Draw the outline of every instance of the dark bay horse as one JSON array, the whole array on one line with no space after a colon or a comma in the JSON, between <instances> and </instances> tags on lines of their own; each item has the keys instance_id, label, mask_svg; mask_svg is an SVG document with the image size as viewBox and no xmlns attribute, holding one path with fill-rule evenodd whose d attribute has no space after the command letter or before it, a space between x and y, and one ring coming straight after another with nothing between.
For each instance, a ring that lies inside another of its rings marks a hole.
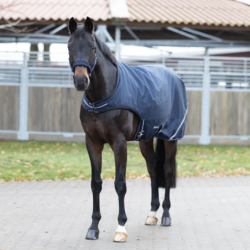
<instances>
[{"instance_id":1,"label":"dark bay horse","mask_svg":"<svg viewBox=\"0 0 250 250\"><path fill-rule=\"evenodd\" d=\"M132 141L140 123L140 118L134 112L124 109L115 109L102 113L88 112L81 105L80 116L82 126L86 134L86 144L91 163L92 172L91 187L93 195L93 207L92 222L85 239L94 240L99 238L99 230L98 225L101 218L99 196L102 189L101 168L102 170L102 153L105 143L108 143L114 152L116 172L114 186L118 195L119 203L118 226L114 239L115 242L125 242L127 239L127 233L125 227L127 219L124 202L126 190L127 141ZM118 73L117 62L106 44L101 41L94 33L94 28L92 20L88 16L84 24L77 24L74 18L71 18L68 26L70 34L70 38L68 43L69 61L74 73L73 79L75 88L79 91L84 91L86 96L92 103L106 98L110 96L116 88ZM153 137L147 141L139 141L140 149L142 154L146 161L147 167L151 180L151 209L146 220L146 225L155 225L157 221L156 213L160 205L158 189L160 187L165 188L165 195L163 203L163 212L161 220L161 226L170 226L171 222L169 211L170 207L170 188L176 186L176 165L177 141L166 141L158 138L154 151Z\"/></svg>"}]
</instances>

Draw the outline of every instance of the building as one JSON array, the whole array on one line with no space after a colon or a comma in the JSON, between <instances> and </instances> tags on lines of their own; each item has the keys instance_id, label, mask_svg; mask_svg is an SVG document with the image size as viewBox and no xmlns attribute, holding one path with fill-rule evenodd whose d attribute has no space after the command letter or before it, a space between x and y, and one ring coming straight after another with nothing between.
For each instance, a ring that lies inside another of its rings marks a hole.
<instances>
[{"instance_id":1,"label":"building","mask_svg":"<svg viewBox=\"0 0 250 250\"><path fill-rule=\"evenodd\" d=\"M36 44L40 42L45 44L45 51L49 51L50 43L67 43L68 37L67 23L70 17L74 16L79 22L83 22L87 15L93 19L96 25L96 33L103 41L108 42L114 48L117 59L120 59L120 44L152 47L153 46L202 47L206 48L203 56L173 57L148 58L150 62L162 63L169 67L173 67L186 83L190 105L187 126L186 139L205 144L212 143L230 143L249 144L250 134L250 121L249 58L219 58L210 57L212 51L219 48L239 50L250 46L250 6L239 1L230 0L210 1L166 0L161 1L143 0L94 0L90 1L80 0L72 2L64 1L45 1L38 0L24 1L20 0L10 1L11 5L5 0L0 11L0 42L31 42L31 51L37 51ZM65 85L56 85L56 81L52 82L49 75L41 80L38 71L46 75L46 67L42 69L37 62L37 53L30 53L27 69L16 69L17 76L15 80L12 76L14 71L8 68L11 73L7 74L6 69L2 66L1 92L3 96L8 94L10 98L0 105L0 117L4 117L0 123L0 127L3 137L7 138L34 139L55 136L83 136L80 125L72 124L72 106L77 105L75 97L80 104L80 95L70 88L70 83L68 79L62 80ZM61 99L59 107L53 101L53 95L65 96L69 99L66 105ZM52 108L62 110L59 122L54 119ZM61 69L56 72L59 80L65 69L66 65L61 65ZM13 104L16 111L11 114L7 111ZM23 97L22 93L26 93L27 100L19 105ZM134 64L142 62L134 59L126 62ZM47 117L45 123L41 123L41 117ZM42 81L45 85L38 85L37 80ZM25 79L22 72L29 72ZM217 56L225 55L218 51ZM33 102L39 99L41 104ZM16 122L15 117L21 117Z\"/></svg>"}]
</instances>

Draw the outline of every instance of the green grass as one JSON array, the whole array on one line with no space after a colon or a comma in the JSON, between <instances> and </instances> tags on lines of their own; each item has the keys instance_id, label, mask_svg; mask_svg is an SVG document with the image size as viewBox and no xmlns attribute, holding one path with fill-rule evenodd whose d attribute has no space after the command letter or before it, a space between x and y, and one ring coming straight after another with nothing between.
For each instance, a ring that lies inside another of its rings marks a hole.
<instances>
[{"instance_id":1,"label":"green grass","mask_svg":"<svg viewBox=\"0 0 250 250\"><path fill-rule=\"evenodd\" d=\"M21 181L42 180L91 179L91 171L89 159L85 144L67 143L37 142L32 141L28 142L10 142L0 141L0 181ZM201 146L179 145L177 158L178 168L178 176L184 177L193 176L216 176L239 175L250 175L250 147L224 146ZM128 153L127 178L143 178L148 176L145 162L140 152L138 145L132 144L128 144ZM114 178L115 169L114 162L114 156L112 151L108 145L106 145L103 152L102 178Z\"/></svg>"}]
</instances>

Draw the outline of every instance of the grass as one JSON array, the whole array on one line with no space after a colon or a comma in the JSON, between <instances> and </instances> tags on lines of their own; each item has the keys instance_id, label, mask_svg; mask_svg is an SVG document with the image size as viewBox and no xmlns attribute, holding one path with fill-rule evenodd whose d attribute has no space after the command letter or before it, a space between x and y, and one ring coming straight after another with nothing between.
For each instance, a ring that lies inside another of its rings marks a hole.
<instances>
[{"instance_id":1,"label":"grass","mask_svg":"<svg viewBox=\"0 0 250 250\"><path fill-rule=\"evenodd\" d=\"M0 141L0 181L26 181L81 179L91 179L91 172L90 163L85 144L67 143L39 142L29 141L31 142L12 142ZM182 177L197 176L217 176L240 175L250 175L250 147L224 146L205 146L179 145L177 158L178 168L178 176ZM145 162L140 152L138 145L132 144L128 144L127 178L143 178L148 176ZM102 178L114 178L115 169L114 162L114 156L112 151L108 145L106 145L103 152Z\"/></svg>"}]
</instances>

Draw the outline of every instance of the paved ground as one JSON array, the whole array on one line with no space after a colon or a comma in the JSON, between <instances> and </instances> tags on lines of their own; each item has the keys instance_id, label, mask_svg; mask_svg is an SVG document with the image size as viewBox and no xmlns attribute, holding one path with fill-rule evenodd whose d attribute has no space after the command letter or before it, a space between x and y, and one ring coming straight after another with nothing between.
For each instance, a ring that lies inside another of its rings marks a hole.
<instances>
[{"instance_id":1,"label":"paved ground","mask_svg":"<svg viewBox=\"0 0 250 250\"><path fill-rule=\"evenodd\" d=\"M85 235L91 221L92 198L89 181L49 182L0 183L0 250L33 250L44 249L48 250L81 249L146 249L188 249L192 250L199 249L228 249L250 249L250 176L247 177L201 178L178 179L178 188L171 191L172 206L171 213L173 226L166 228L158 226L145 226L144 223L150 207L150 180L127 180L128 192L126 198L126 207L128 218L126 226L128 233L128 242L124 244L112 243L117 225L117 213L118 203L112 180L104 181L103 190L101 196L101 203L102 219L100 223L100 239L96 241L85 241ZM160 210L157 217L160 218L162 210ZM159 197L163 198L163 191Z\"/></svg>"}]
</instances>

